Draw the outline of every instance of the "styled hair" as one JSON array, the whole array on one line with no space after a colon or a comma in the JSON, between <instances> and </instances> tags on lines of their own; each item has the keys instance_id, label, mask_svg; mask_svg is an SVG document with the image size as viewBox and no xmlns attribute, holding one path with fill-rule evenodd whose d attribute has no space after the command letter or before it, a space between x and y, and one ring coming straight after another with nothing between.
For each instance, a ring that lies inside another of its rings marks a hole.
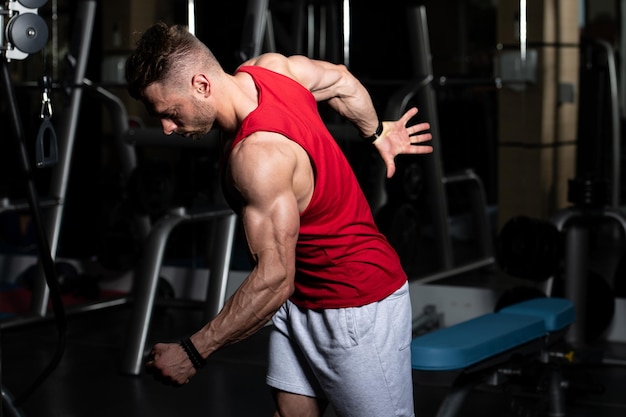
<instances>
[{"instance_id":1,"label":"styled hair","mask_svg":"<svg viewBox=\"0 0 626 417\"><path fill-rule=\"evenodd\" d=\"M135 49L126 61L125 74L129 94L136 99L142 99L144 91L151 84L157 82L168 84L174 82L192 66L204 65L206 70L212 71L221 67L209 49L183 26L179 25L168 26L162 21L148 28L138 40Z\"/></svg>"}]
</instances>

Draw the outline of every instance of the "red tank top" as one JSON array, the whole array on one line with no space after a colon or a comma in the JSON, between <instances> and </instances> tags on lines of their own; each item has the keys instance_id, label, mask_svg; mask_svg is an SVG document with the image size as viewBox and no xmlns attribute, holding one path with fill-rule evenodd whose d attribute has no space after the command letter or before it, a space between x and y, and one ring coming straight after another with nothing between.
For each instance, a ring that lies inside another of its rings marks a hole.
<instances>
[{"instance_id":1,"label":"red tank top","mask_svg":"<svg viewBox=\"0 0 626 417\"><path fill-rule=\"evenodd\" d=\"M381 300L401 287L408 280L396 253L374 223L370 208L350 165L340 148L327 129L319 114L316 101L308 90L290 78L260 67L246 66L237 70L251 75L257 87L259 100L258 107L245 118L233 142L233 147L242 139L257 131L269 131L281 134L299 144L309 155L315 175L315 188L309 205L300 215L300 231L296 251L296 266L295 289L291 299L298 306L309 309L354 307Z\"/></svg>"}]
</instances>

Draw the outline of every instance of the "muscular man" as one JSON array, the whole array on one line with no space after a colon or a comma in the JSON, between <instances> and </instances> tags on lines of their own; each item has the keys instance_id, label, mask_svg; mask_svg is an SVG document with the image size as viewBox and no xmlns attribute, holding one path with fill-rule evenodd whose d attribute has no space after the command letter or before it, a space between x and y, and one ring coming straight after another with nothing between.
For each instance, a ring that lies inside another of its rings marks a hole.
<instances>
[{"instance_id":1,"label":"muscular man","mask_svg":"<svg viewBox=\"0 0 626 417\"><path fill-rule=\"evenodd\" d=\"M316 101L327 101L333 109L353 123L367 139L373 142L385 162L389 178L395 173L394 157L400 153L421 154L431 152L428 122L406 127L418 109L411 109L399 120L380 123L367 90L344 66L298 56L286 57L272 52L247 61L232 75L225 72L205 45L181 27L158 24L145 31L127 62L126 73L130 95L142 101L150 112L160 119L164 133L199 138L217 125L229 139L224 146L222 182L227 201L240 216L254 266L249 275L216 317L181 344L155 344L147 365L171 382L185 384L212 352L250 336L270 320L274 320L270 340L267 382L272 388L277 408L276 417L321 416L329 402L341 417L414 416L410 360L411 316L407 279L394 250L374 224L370 208L344 155L326 128L318 112Z\"/></svg>"}]
</instances>

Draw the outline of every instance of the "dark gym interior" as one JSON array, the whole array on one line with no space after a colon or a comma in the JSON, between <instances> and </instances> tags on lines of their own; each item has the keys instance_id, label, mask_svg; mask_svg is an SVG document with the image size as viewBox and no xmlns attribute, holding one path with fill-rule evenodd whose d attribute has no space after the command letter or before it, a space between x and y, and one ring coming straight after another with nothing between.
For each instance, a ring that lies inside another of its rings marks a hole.
<instances>
[{"instance_id":1,"label":"dark gym interior","mask_svg":"<svg viewBox=\"0 0 626 417\"><path fill-rule=\"evenodd\" d=\"M163 136L159 126L126 91L122 68L138 33L157 21L187 25L214 53L229 73L245 59L263 51L299 54L344 64L367 86L381 119L394 120L413 104L421 110L412 122L430 121L435 151L429 155L397 157L397 174L387 181L377 152L359 138L358 131L320 104L321 114L355 170L378 225L399 254L409 278L413 308L414 348L444 331L460 334L478 320L497 320L528 300L561 298L571 302L555 327L528 342L490 353L487 359L452 370L427 370L413 363L415 416L483 416L623 416L626 411L626 246L623 126L626 116L626 35L620 29L626 14L625 0L395 0L379 3L338 0L237 0L226 2L183 0L0 0L0 63L2 67L0 166L0 416L270 416L275 410L264 378L268 328L211 356L206 367L185 386L173 388L154 379L143 367L145 354L154 343L186 338L217 313L251 268L236 218L223 202L218 176L218 131L197 142ZM463 336L452 343L462 347Z\"/></svg>"}]
</instances>

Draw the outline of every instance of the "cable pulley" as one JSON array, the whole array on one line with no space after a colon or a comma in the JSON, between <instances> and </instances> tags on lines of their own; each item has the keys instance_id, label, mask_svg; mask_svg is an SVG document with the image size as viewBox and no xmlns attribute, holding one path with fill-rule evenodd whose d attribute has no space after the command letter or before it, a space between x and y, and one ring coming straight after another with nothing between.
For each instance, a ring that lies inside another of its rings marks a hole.
<instances>
[{"instance_id":1,"label":"cable pulley","mask_svg":"<svg viewBox=\"0 0 626 417\"><path fill-rule=\"evenodd\" d=\"M12 45L16 48L25 53L30 54L38 52L44 47L48 40L48 28L43 18L37 14L31 13L25 13L18 15L11 20L7 27L7 36Z\"/></svg>"},{"instance_id":2,"label":"cable pulley","mask_svg":"<svg viewBox=\"0 0 626 417\"><path fill-rule=\"evenodd\" d=\"M34 9L39 8L43 6L47 3L48 0L18 0L19 3L25 7L28 8Z\"/></svg>"},{"instance_id":3,"label":"cable pulley","mask_svg":"<svg viewBox=\"0 0 626 417\"><path fill-rule=\"evenodd\" d=\"M7 61L16 60L22 60L26 58L31 54L36 53L42 50L48 41L49 31L48 27L45 21L38 13L38 9L46 4L48 0L7 0L0 4L0 28L2 31L0 34L0 49Z\"/></svg>"}]
</instances>

